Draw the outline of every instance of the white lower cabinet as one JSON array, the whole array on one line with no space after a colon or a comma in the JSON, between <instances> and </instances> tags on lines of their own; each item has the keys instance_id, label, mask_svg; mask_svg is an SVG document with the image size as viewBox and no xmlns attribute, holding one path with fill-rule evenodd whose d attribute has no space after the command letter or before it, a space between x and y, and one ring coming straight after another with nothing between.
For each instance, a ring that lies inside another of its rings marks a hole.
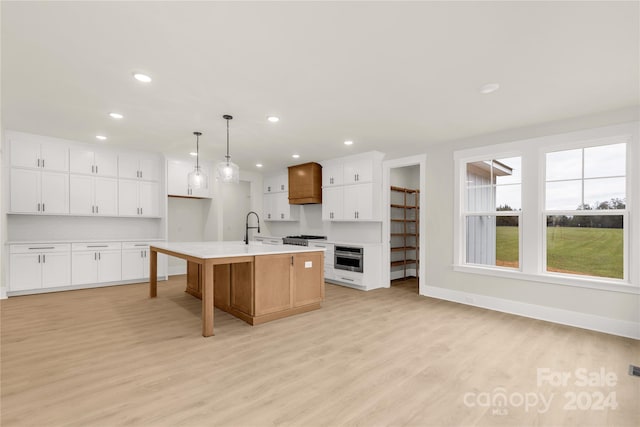
<instances>
[{"instance_id":1,"label":"white lower cabinet","mask_svg":"<svg viewBox=\"0 0 640 427\"><path fill-rule=\"evenodd\" d=\"M150 254L149 247L149 243L138 242L134 243L123 243L122 250L122 280L138 280L136 279L148 280L150 276L149 272L150 264L149 258ZM157 265L157 277L164 277L166 274L166 255L162 254L158 254Z\"/></svg>"},{"instance_id":2,"label":"white lower cabinet","mask_svg":"<svg viewBox=\"0 0 640 427\"><path fill-rule=\"evenodd\" d=\"M121 267L121 243L74 243L72 246L72 285L80 285L93 283L114 282L122 280Z\"/></svg>"},{"instance_id":3,"label":"white lower cabinet","mask_svg":"<svg viewBox=\"0 0 640 427\"><path fill-rule=\"evenodd\" d=\"M325 281L334 279L335 275L334 262L334 244L330 243L310 243L310 246L313 247L325 248L324 257L324 277Z\"/></svg>"},{"instance_id":4,"label":"white lower cabinet","mask_svg":"<svg viewBox=\"0 0 640 427\"><path fill-rule=\"evenodd\" d=\"M69 286L71 282L70 244L33 245L10 245L10 282L9 291L21 291L25 290Z\"/></svg>"}]
</instances>

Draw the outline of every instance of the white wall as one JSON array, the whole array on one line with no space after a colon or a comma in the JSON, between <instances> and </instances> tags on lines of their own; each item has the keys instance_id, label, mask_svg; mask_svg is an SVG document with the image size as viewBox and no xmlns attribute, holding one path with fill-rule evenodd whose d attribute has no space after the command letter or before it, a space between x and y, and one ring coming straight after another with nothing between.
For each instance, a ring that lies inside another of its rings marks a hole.
<instances>
[{"instance_id":1,"label":"white wall","mask_svg":"<svg viewBox=\"0 0 640 427\"><path fill-rule=\"evenodd\" d=\"M222 190L223 212L223 231L222 240L227 241L239 241L244 239L247 214L252 211L250 190L251 184L249 181L241 181L237 184L225 184L221 186ZM257 223L253 214L249 224L253 226ZM249 235L250 239L254 235L255 230L250 230Z\"/></svg>"},{"instance_id":2,"label":"white wall","mask_svg":"<svg viewBox=\"0 0 640 427\"><path fill-rule=\"evenodd\" d=\"M203 241L205 236L204 232L205 228L206 219L212 203L210 199L194 199L186 198L168 197L168 211L167 215L168 231L168 242L181 241ZM168 257L168 269L170 275L186 273L186 261L173 257Z\"/></svg>"},{"instance_id":3,"label":"white wall","mask_svg":"<svg viewBox=\"0 0 640 427\"><path fill-rule=\"evenodd\" d=\"M640 336L640 296L635 294L554 284L460 272L453 271L454 235L453 227L456 216L454 209L454 151L464 149L522 140L530 138L592 128L640 119L640 111L635 108L600 115L555 122L497 133L429 147L427 153L426 199L433 202L426 207L426 232L429 237L426 242L426 286L420 290L422 294L495 308L502 306L504 311L511 311L535 317L558 321L558 317L569 319L563 322L587 327L590 322L608 332ZM638 209L634 206L635 212L631 225L632 239L639 239ZM633 143L636 154L639 149L637 139ZM636 186L636 201L640 192Z\"/></svg>"}]
</instances>

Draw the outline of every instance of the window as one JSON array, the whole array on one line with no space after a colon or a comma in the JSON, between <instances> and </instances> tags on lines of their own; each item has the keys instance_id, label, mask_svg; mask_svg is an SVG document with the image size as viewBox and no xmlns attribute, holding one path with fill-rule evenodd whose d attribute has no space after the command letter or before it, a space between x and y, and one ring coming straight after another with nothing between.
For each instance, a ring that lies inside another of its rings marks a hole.
<instances>
[{"instance_id":1,"label":"window","mask_svg":"<svg viewBox=\"0 0 640 427\"><path fill-rule=\"evenodd\" d=\"M640 213L635 207L640 205L640 171L629 167L640 163L640 130L636 122L489 146L480 146L454 152L456 186L453 254L455 271L530 281L635 293L640 292L640 263L629 262L640 258Z\"/></svg>"},{"instance_id":2,"label":"window","mask_svg":"<svg viewBox=\"0 0 640 427\"><path fill-rule=\"evenodd\" d=\"M625 279L625 246L627 217L626 161L627 143L592 146L569 150L547 152L545 158L545 199L544 216L546 221L545 232L545 268L547 272L619 279Z\"/></svg>"},{"instance_id":3,"label":"window","mask_svg":"<svg viewBox=\"0 0 640 427\"><path fill-rule=\"evenodd\" d=\"M510 157L508 158L481 160L466 163L465 208L464 214L465 234L465 263L518 269L520 265L520 242L521 190L521 157Z\"/></svg>"}]
</instances>

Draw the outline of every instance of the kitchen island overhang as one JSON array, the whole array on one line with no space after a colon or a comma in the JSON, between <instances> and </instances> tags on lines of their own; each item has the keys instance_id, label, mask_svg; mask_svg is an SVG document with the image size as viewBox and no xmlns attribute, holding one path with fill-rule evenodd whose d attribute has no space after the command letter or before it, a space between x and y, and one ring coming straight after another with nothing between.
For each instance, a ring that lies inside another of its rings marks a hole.
<instances>
[{"instance_id":1,"label":"kitchen island overhang","mask_svg":"<svg viewBox=\"0 0 640 427\"><path fill-rule=\"evenodd\" d=\"M149 293L151 298L157 297L157 254L161 253L186 260L188 265L187 284L186 292L202 299L202 336L213 336L214 316L214 306L254 325L320 308L324 295L324 248L289 245L267 245L252 242L247 245L242 242L170 242L150 245L150 278Z\"/></svg>"}]
</instances>

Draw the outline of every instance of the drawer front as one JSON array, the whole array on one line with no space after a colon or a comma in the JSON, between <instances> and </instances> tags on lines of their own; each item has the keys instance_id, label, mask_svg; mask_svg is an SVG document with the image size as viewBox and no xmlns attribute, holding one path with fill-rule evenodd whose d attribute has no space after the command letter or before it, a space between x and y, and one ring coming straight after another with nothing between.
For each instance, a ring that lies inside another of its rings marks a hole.
<instances>
[{"instance_id":1,"label":"drawer front","mask_svg":"<svg viewBox=\"0 0 640 427\"><path fill-rule=\"evenodd\" d=\"M334 269L334 279L340 281L357 285L362 285L363 281L363 273L352 272L343 270Z\"/></svg>"},{"instance_id":2,"label":"drawer front","mask_svg":"<svg viewBox=\"0 0 640 427\"><path fill-rule=\"evenodd\" d=\"M123 250L132 249L140 249L145 250L143 249L148 249L149 247L152 243L148 242L123 242L122 244L122 248Z\"/></svg>"},{"instance_id":3,"label":"drawer front","mask_svg":"<svg viewBox=\"0 0 640 427\"><path fill-rule=\"evenodd\" d=\"M97 242L93 243L72 243L72 251L96 251L119 250L122 248L122 244L119 242L112 242L104 243Z\"/></svg>"},{"instance_id":4,"label":"drawer front","mask_svg":"<svg viewBox=\"0 0 640 427\"><path fill-rule=\"evenodd\" d=\"M71 248L71 244L45 244L47 243L37 244L27 244L10 245L10 253L39 253L62 252L68 252Z\"/></svg>"}]
</instances>

